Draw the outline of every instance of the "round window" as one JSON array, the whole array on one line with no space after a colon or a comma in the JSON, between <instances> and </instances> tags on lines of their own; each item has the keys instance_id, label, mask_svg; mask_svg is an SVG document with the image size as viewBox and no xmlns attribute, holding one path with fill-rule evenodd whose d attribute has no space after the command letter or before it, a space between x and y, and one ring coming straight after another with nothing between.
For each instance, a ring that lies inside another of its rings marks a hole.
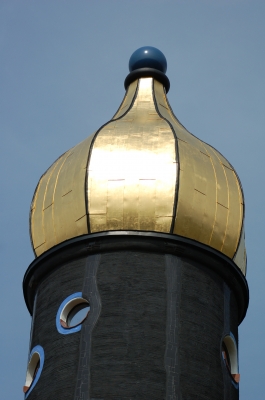
<instances>
[{"instance_id":1,"label":"round window","mask_svg":"<svg viewBox=\"0 0 265 400\"><path fill-rule=\"evenodd\" d=\"M232 335L228 335L223 339L222 346L222 357L227 369L235 382L239 383L240 378L240 374L238 372L238 364L237 347L235 339L233 335L231 334Z\"/></svg>"},{"instance_id":2,"label":"round window","mask_svg":"<svg viewBox=\"0 0 265 400\"><path fill-rule=\"evenodd\" d=\"M65 334L73 333L79 331L81 327L82 322L86 319L90 311L90 306L88 301L82 297L82 293L78 292L67 297L62 303L57 313L56 322L57 329L60 333Z\"/></svg>"},{"instance_id":3,"label":"round window","mask_svg":"<svg viewBox=\"0 0 265 400\"><path fill-rule=\"evenodd\" d=\"M67 317L66 322L67 328L71 328L80 324L84 321L90 311L90 307L88 303L89 302L83 302L74 306L69 313Z\"/></svg>"},{"instance_id":4,"label":"round window","mask_svg":"<svg viewBox=\"0 0 265 400\"><path fill-rule=\"evenodd\" d=\"M25 398L27 398L29 394L32 390L38 381L42 371L44 363L44 351L42 347L38 345L38 346L34 347L31 352L29 358L28 367L27 369L25 385L23 387L23 391L25 394Z\"/></svg>"}]
</instances>

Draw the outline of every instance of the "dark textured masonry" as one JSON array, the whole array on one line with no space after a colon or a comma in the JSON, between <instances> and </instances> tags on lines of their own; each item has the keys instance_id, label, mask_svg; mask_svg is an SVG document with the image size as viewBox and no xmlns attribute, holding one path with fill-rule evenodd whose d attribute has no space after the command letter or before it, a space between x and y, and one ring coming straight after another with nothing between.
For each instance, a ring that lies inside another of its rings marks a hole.
<instances>
[{"instance_id":1,"label":"dark textured masonry","mask_svg":"<svg viewBox=\"0 0 265 400\"><path fill-rule=\"evenodd\" d=\"M29 309L35 301L30 349L41 344L45 353L45 363L40 379L28 397L29 400L127 400L131 399L174 400L225 400L235 400L239 398L238 389L233 383L221 356L222 337L232 332L237 341L237 330L240 314L237 298L241 289L227 285L227 280L218 269L224 263L215 254L201 253L201 262L195 261L194 249L186 243L176 246L159 238L148 238L140 243L138 238L98 238L92 243L87 239L77 244L70 241L63 251L59 248L41 259L29 271L27 280L31 279L27 295ZM90 303L91 311L79 332L63 336L57 331L55 321L58 308L65 298L75 292L81 292Z\"/></svg>"}]
</instances>

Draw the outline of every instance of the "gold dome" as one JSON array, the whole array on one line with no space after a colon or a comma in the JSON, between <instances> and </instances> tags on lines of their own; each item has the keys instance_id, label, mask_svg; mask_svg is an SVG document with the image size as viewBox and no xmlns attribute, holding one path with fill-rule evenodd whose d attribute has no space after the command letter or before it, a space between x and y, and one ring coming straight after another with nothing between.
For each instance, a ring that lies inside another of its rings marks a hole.
<instances>
[{"instance_id":1,"label":"gold dome","mask_svg":"<svg viewBox=\"0 0 265 400\"><path fill-rule=\"evenodd\" d=\"M145 77L134 80L129 86L123 101L115 116L95 133L76 146L65 153L44 173L39 182L32 201L30 224L33 248L37 256L63 241L85 234L108 231L143 231L169 233L191 239L209 246L223 253L235 262L245 275L246 269L246 260L243 223L244 215L244 206L242 189L237 175L230 163L214 148L198 139L184 128L174 115L168 102L163 84L152 77Z\"/></svg>"}]
</instances>

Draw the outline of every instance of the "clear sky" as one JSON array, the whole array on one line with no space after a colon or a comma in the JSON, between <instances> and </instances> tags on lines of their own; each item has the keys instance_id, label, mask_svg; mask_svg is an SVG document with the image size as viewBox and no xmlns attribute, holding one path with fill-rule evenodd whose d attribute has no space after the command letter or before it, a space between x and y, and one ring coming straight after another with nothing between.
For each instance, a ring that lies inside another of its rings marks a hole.
<instances>
[{"instance_id":1,"label":"clear sky","mask_svg":"<svg viewBox=\"0 0 265 400\"><path fill-rule=\"evenodd\" d=\"M250 290L250 305L246 318L240 327L239 355L241 379L240 400L264 400L265 323L264 318L265 253L264 234L264 191L265 63L265 2L261 0L90 0L45 0L41 1L0 0L0 71L1 195L0 199L1 227L0 249L1 253L1 345L1 398L12 400L23 399L22 387L25 379L31 320L23 300L22 287L23 275L33 258L28 231L29 207L35 187L41 175L57 157L92 133L113 116L124 95L123 83L128 71L129 57L136 48L146 45L158 47L166 56L171 87L168 97L174 112L187 129L222 152L234 166L240 177L244 189L246 206L246 239L248 258L248 279Z\"/></svg>"}]
</instances>

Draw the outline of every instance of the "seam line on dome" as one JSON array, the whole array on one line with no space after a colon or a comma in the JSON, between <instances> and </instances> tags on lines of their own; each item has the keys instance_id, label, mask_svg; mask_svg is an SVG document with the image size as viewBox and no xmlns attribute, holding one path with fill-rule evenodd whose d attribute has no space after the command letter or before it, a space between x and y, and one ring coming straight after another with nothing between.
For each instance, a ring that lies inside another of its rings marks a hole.
<instances>
[{"instance_id":1,"label":"seam line on dome","mask_svg":"<svg viewBox=\"0 0 265 400\"><path fill-rule=\"evenodd\" d=\"M72 193L72 188L71 190L61 196L63 197L70 193L71 191Z\"/></svg>"},{"instance_id":2,"label":"seam line on dome","mask_svg":"<svg viewBox=\"0 0 265 400\"><path fill-rule=\"evenodd\" d=\"M47 242L45 240L44 242L34 248L35 249L39 248L41 246Z\"/></svg>"},{"instance_id":3,"label":"seam line on dome","mask_svg":"<svg viewBox=\"0 0 265 400\"><path fill-rule=\"evenodd\" d=\"M217 201L217 205L218 204L223 207L227 209L229 209L229 208Z\"/></svg>"},{"instance_id":4,"label":"seam line on dome","mask_svg":"<svg viewBox=\"0 0 265 400\"><path fill-rule=\"evenodd\" d=\"M210 154L209 155L208 153L209 149L207 150L205 143L202 143L203 148L204 148L206 153L202 153L204 154L208 154L209 156L209 157L214 175L215 179L215 200L216 202L214 216L214 220L212 225L212 229L209 240L209 245L211 245L212 240L215 228L217 221L217 214L218 206L217 208L218 190L218 183L217 174L213 159Z\"/></svg>"},{"instance_id":5,"label":"seam line on dome","mask_svg":"<svg viewBox=\"0 0 265 400\"><path fill-rule=\"evenodd\" d=\"M167 110L168 110L168 107L165 106L159 102L160 107L161 106Z\"/></svg>"},{"instance_id":6,"label":"seam line on dome","mask_svg":"<svg viewBox=\"0 0 265 400\"><path fill-rule=\"evenodd\" d=\"M85 214L79 218L74 222L76 222L85 217L87 214Z\"/></svg>"},{"instance_id":7,"label":"seam line on dome","mask_svg":"<svg viewBox=\"0 0 265 400\"><path fill-rule=\"evenodd\" d=\"M201 153L210 158L211 158L210 155L207 154L200 150Z\"/></svg>"},{"instance_id":8,"label":"seam line on dome","mask_svg":"<svg viewBox=\"0 0 265 400\"><path fill-rule=\"evenodd\" d=\"M178 199L179 186L180 172L179 153L178 148L178 138L175 131L173 126L169 121L167 118L163 117L159 110L158 103L156 99L155 88L155 80L156 79L152 78L152 92L155 108L158 114L163 120L167 122L172 132L175 139L175 156L176 160L175 164L177 164L176 167L176 173L175 190L173 206L173 212L170 230L170 233L173 234L174 230L176 216ZM164 95L166 99L165 89L164 90Z\"/></svg>"},{"instance_id":9,"label":"seam line on dome","mask_svg":"<svg viewBox=\"0 0 265 400\"><path fill-rule=\"evenodd\" d=\"M47 209L54 204L53 201L52 203L44 208L43 211Z\"/></svg>"},{"instance_id":10,"label":"seam line on dome","mask_svg":"<svg viewBox=\"0 0 265 400\"><path fill-rule=\"evenodd\" d=\"M195 188L194 189L194 190L200 193L205 196L206 196L206 194L202 192Z\"/></svg>"},{"instance_id":11,"label":"seam line on dome","mask_svg":"<svg viewBox=\"0 0 265 400\"><path fill-rule=\"evenodd\" d=\"M177 138L178 140L184 142L184 143L188 143L188 142L180 138Z\"/></svg>"},{"instance_id":12,"label":"seam line on dome","mask_svg":"<svg viewBox=\"0 0 265 400\"><path fill-rule=\"evenodd\" d=\"M91 142L88 155L86 166L86 171L84 187L85 195L85 202L87 221L87 229L88 233L91 233L90 224L89 204L88 193L88 188L89 166L94 145L95 142L97 138L102 129L112 122L120 120L131 110L134 104L138 94L139 88L139 79L138 79L136 88L130 105L123 115L115 119L115 115L119 112L120 108L120 106L118 109L113 118L111 119L99 128L96 132ZM125 94L125 95L122 101L122 103L125 99L127 94L130 87L130 85L129 84ZM123 120L126 122L132 122L128 120L127 120Z\"/></svg>"},{"instance_id":13,"label":"seam line on dome","mask_svg":"<svg viewBox=\"0 0 265 400\"><path fill-rule=\"evenodd\" d=\"M228 169L234 172L234 170L223 163L221 162L222 165Z\"/></svg>"},{"instance_id":14,"label":"seam line on dome","mask_svg":"<svg viewBox=\"0 0 265 400\"><path fill-rule=\"evenodd\" d=\"M127 106L129 104L127 103L122 107L119 109L121 110Z\"/></svg>"}]
</instances>

